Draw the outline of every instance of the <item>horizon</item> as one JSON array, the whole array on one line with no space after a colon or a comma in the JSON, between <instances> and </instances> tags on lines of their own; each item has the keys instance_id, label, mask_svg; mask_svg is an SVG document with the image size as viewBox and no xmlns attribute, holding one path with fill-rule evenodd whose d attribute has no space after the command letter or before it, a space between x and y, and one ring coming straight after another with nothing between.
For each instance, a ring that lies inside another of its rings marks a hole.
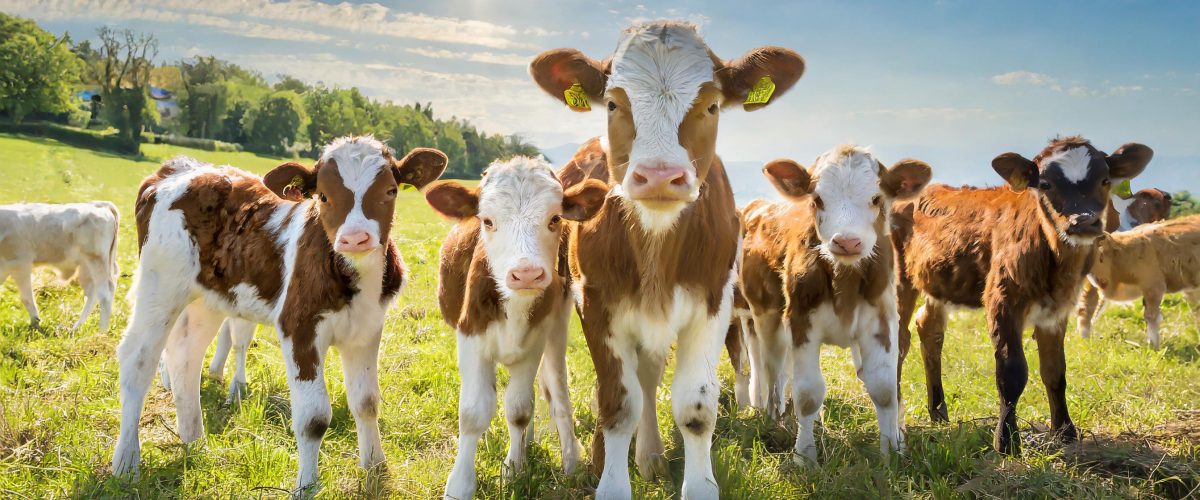
<instances>
[{"instance_id":1,"label":"horizon","mask_svg":"<svg viewBox=\"0 0 1200 500\"><path fill-rule=\"evenodd\" d=\"M1108 153L1127 142L1143 142L1155 150L1155 159L1132 187L1200 192L1200 122L1194 115L1200 108L1200 4L1127 3L1086 6L1025 2L988 5L948 0L901 6L871 2L738 5L707 1L686 4L557 2L553 10L450 0L433 6L407 2L330 4L311 0L219 0L195 6L181 0L114 2L107 0L53 0L36 5L10 0L0 0L1 11L29 18L55 34L70 33L75 40L91 39L100 25L152 33L160 40L159 63L209 54L261 73L269 82L286 73L311 83L358 88L368 97L401 103L432 102L437 116L465 119L490 133L519 134L546 152L582 142L605 131L604 113L574 113L540 91L527 74L527 64L540 50L573 46L598 59L611 53L621 28L641 19L674 18L696 23L715 54L730 60L759 45L782 45L803 54L808 68L796 87L769 107L749 114L735 106L725 110L717 149L727 163L741 167L785 156L806 165L820 153L844 142L870 145L885 165L910 156L931 163L936 182L994 187L1003 181L989 168L992 157L1010 150L1031 157L1055 136L1080 134ZM734 178L740 192L766 183ZM585 11L592 20L584 29L577 23Z\"/></svg>"}]
</instances>

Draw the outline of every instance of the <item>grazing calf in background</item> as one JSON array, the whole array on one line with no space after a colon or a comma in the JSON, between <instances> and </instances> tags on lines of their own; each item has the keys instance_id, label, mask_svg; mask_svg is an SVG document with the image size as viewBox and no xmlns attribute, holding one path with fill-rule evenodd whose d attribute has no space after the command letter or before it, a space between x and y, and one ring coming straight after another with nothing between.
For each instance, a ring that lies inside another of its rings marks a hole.
<instances>
[{"instance_id":1,"label":"grazing calf in background","mask_svg":"<svg viewBox=\"0 0 1200 500\"><path fill-rule=\"evenodd\" d=\"M771 417L781 418L787 399L782 395L790 374L798 431L795 449L798 458L814 461L818 458L813 428L825 398L825 384L820 369L820 350L823 343L851 348L857 373L875 405L880 433L880 453L902 451L900 404L898 400L898 327L889 218L892 202L916 196L931 178L931 167L918 160L902 160L887 169L868 150L845 144L819 156L809 170L789 159L770 162L762 170L786 201L782 202L755 202L746 207L746 237L743 248L741 284L754 319L762 375L755 374L757 401L767 401Z\"/></svg>"},{"instance_id":2,"label":"grazing calf in background","mask_svg":"<svg viewBox=\"0 0 1200 500\"><path fill-rule=\"evenodd\" d=\"M479 440L488 427L496 408L496 363L504 365L511 374L503 402L511 441L505 465L508 474L521 469L532 432L534 405L533 382L540 369L540 384L559 434L564 471L572 473L579 458L579 445L575 435L566 368L569 316L572 304L565 262L558 262L563 220L584 221L596 213L603 204L608 187L600 181L588 180L565 190L546 161L519 157L489 165L478 188L470 189L450 180L433 184L426 192L426 200L436 211L457 221L441 247L438 295L443 317L457 332L458 363L461 380L458 453L444 491L447 498L468 499L476 490L475 455Z\"/></svg>"},{"instance_id":3,"label":"grazing calf in background","mask_svg":"<svg viewBox=\"0 0 1200 500\"><path fill-rule=\"evenodd\" d=\"M1115 233L1098 240L1096 258L1087 279L1099 291L1098 295L1086 296L1077 312L1080 331L1087 338L1100 300L1129 301L1142 297L1144 304L1144 317L1147 324L1147 340L1155 350L1160 344L1161 301L1165 293L1185 292L1194 314L1200 314L1200 215L1139 226L1133 230Z\"/></svg>"},{"instance_id":4,"label":"grazing calf in background","mask_svg":"<svg viewBox=\"0 0 1200 500\"><path fill-rule=\"evenodd\" d=\"M1127 231L1141 225L1155 222L1169 218L1172 205L1172 199L1170 194L1157 188L1147 188L1139 191L1126 200L1115 194L1111 195L1111 210L1107 211L1106 229L1108 232Z\"/></svg>"},{"instance_id":5,"label":"grazing calf in background","mask_svg":"<svg viewBox=\"0 0 1200 500\"><path fill-rule=\"evenodd\" d=\"M664 449L657 419L657 390L674 343L677 360L670 396L674 419L683 435L684 461L683 498L716 498L720 492L712 471L711 442L716 422L720 384L715 370L728 331L740 227L727 175L714 150L721 107L740 104L749 110L761 108L793 86L804 70L803 60L794 51L777 47L761 47L732 62L716 58L693 25L665 20L637 24L623 31L613 56L601 62L570 48L543 52L531 62L530 73L543 90L577 110L591 109L589 102L604 106L608 117L608 136L585 144L575 157L605 158L606 169L592 169L589 176L606 182L611 188L606 203L595 219L570 225L569 259L575 286L579 286L579 311L583 330L597 373L598 419L592 447L593 464L601 473L596 498L627 498L632 495L627 458L631 441L636 433L636 465L647 480L667 473Z\"/></svg>"},{"instance_id":6,"label":"grazing calf in background","mask_svg":"<svg viewBox=\"0 0 1200 500\"><path fill-rule=\"evenodd\" d=\"M248 348L253 340L257 326L255 322L230 317L222 322L217 338L217 344L208 369L209 375L217 380L223 380L226 362L231 349L235 350L235 373L228 386L227 404L238 402L248 394L248 384L246 374L246 357ZM179 342L181 348L187 348L186 338L187 317L186 310L176 321L159 364L161 382L165 390L172 391L170 375L166 360L168 356L167 352Z\"/></svg>"},{"instance_id":7,"label":"grazing calf in background","mask_svg":"<svg viewBox=\"0 0 1200 500\"><path fill-rule=\"evenodd\" d=\"M316 483L319 446L332 416L324 375L326 349L335 345L341 353L348 402L357 427L360 465L368 468L384 461L377 422L380 399L377 377L377 359L385 312L403 285L405 269L390 235L399 183L420 188L436 179L446 167L446 156L437 150L417 149L397 161L383 144L369 137L347 137L328 144L313 169L292 162L277 167L262 178L231 167L217 167L182 157L170 160L142 183L136 203L140 258L131 299L133 313L117 353L120 366L121 427L112 462L115 476L136 470L140 462L139 421L152 374L177 317L186 311L186 318L166 355L177 411L179 437L187 444L204 436L198 393L204 353L226 315L274 325L279 333L292 402L292 426L299 448L298 488ZM278 197L288 186L302 191L306 200L295 202Z\"/></svg>"},{"instance_id":8,"label":"grazing calf in background","mask_svg":"<svg viewBox=\"0 0 1200 500\"><path fill-rule=\"evenodd\" d=\"M85 303L79 318L72 327L72 331L78 330L95 307L99 304L99 329L104 332L108 328L118 275L116 249L119 226L119 212L114 204L104 201L85 203L63 204L32 203L28 204L0 205L0 285L9 276L13 277L34 329L39 327L40 318L32 287L32 271L35 266L48 266L54 268L62 279L76 278L85 294Z\"/></svg>"},{"instance_id":9,"label":"grazing calf in background","mask_svg":"<svg viewBox=\"0 0 1200 500\"><path fill-rule=\"evenodd\" d=\"M1032 322L1040 360L1040 373L1049 397L1052 428L1067 442L1078 436L1067 409L1064 343L1068 315L1079 296L1081 285L1094 257L1094 241L1104 234L1102 216L1109 199L1111 184L1140 174L1154 153L1142 144L1127 144L1108 156L1080 137L1055 138L1032 161L1012 152L995 157L991 167L1008 182L1009 188L957 189L942 185L930 186L912 207L901 207L896 211L913 216L895 216L894 234L902 271L898 276L900 317L905 324L915 306L918 291L927 294L916 323L924 358L931 419L948 420L941 380L941 352L948 306L986 307L989 333L995 351L997 387L1000 401L999 420L993 443L998 452L1018 454L1020 445L1016 409L1027 382L1028 368L1023 350L1023 327ZM902 330L901 346L908 346L907 323Z\"/></svg>"}]
</instances>

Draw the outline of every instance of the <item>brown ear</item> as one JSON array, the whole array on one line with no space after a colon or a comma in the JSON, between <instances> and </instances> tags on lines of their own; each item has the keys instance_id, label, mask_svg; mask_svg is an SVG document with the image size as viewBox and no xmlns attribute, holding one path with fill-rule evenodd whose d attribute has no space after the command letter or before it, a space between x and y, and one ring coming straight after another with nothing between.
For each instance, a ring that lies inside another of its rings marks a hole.
<instances>
[{"instance_id":1,"label":"brown ear","mask_svg":"<svg viewBox=\"0 0 1200 500\"><path fill-rule=\"evenodd\" d=\"M590 219L603 207L608 191L608 187L604 182L594 179L587 179L566 189L564 193L562 205L563 212L562 217L569 220L580 222Z\"/></svg>"},{"instance_id":2,"label":"brown ear","mask_svg":"<svg viewBox=\"0 0 1200 500\"><path fill-rule=\"evenodd\" d=\"M414 148L405 157L393 163L392 168L393 175L397 183L411 185L419 190L439 178L446 168L448 161L446 155L437 149L427 148Z\"/></svg>"},{"instance_id":3,"label":"brown ear","mask_svg":"<svg viewBox=\"0 0 1200 500\"><path fill-rule=\"evenodd\" d=\"M311 195L316 186L316 174L314 170L294 162L287 162L272 169L264 175L263 182L273 193L282 198L294 201L305 198Z\"/></svg>"},{"instance_id":4,"label":"brown ear","mask_svg":"<svg viewBox=\"0 0 1200 500\"><path fill-rule=\"evenodd\" d=\"M902 200L914 197L921 192L931 179L933 169L925 162L913 159L904 159L897 162L891 167L885 170L880 180L880 185L885 194L896 200Z\"/></svg>"},{"instance_id":5,"label":"brown ear","mask_svg":"<svg viewBox=\"0 0 1200 500\"><path fill-rule=\"evenodd\" d=\"M566 104L564 92L574 84L579 83L590 100L594 102L601 102L607 83L607 61L601 62L587 56L575 49L559 48L540 53L530 64L529 72L537 84L548 94Z\"/></svg>"},{"instance_id":6,"label":"brown ear","mask_svg":"<svg viewBox=\"0 0 1200 500\"><path fill-rule=\"evenodd\" d=\"M1126 143L1106 158L1109 168L1109 178L1125 180L1134 178L1144 170L1153 157L1153 150L1145 145L1137 143Z\"/></svg>"},{"instance_id":7,"label":"brown ear","mask_svg":"<svg viewBox=\"0 0 1200 500\"><path fill-rule=\"evenodd\" d=\"M472 217L478 214L478 188L468 188L454 181L440 181L432 183L425 191L424 195L427 202L434 210L446 217L458 220Z\"/></svg>"},{"instance_id":8,"label":"brown ear","mask_svg":"<svg viewBox=\"0 0 1200 500\"><path fill-rule=\"evenodd\" d=\"M752 111L766 106L785 93L799 80L805 69L804 59L796 52L786 48L774 46L765 46L749 51L740 58L725 63L724 67L717 70L717 77L720 81L724 95L723 105L742 105L746 111ZM744 104L751 90L763 77L770 77L775 87L769 101L765 103L753 104Z\"/></svg>"},{"instance_id":9,"label":"brown ear","mask_svg":"<svg viewBox=\"0 0 1200 500\"><path fill-rule=\"evenodd\" d=\"M778 159L767 163L762 170L764 174L780 194L789 198L798 198L811 193L811 178L808 172L798 163L789 159Z\"/></svg>"},{"instance_id":10,"label":"brown ear","mask_svg":"<svg viewBox=\"0 0 1200 500\"><path fill-rule=\"evenodd\" d=\"M1011 190L1017 192L1022 191L1031 185L1036 186L1039 180L1037 165L1032 161L1016 153L1009 152L997 156L992 162L992 168L1008 183Z\"/></svg>"}]
</instances>

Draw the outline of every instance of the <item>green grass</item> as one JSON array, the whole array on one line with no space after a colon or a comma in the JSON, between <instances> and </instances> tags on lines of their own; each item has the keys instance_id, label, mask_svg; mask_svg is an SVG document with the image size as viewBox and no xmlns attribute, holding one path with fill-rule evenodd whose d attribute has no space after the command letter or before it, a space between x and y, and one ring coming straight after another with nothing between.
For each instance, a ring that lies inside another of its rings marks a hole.
<instances>
[{"instance_id":1,"label":"green grass","mask_svg":"<svg viewBox=\"0 0 1200 500\"><path fill-rule=\"evenodd\" d=\"M1200 467L1200 339L1186 304L1172 295L1165 306L1163 351L1145 348L1140 306L1111 306L1097 322L1095 338L1085 342L1072 331L1067 339L1069 408L1086 437L1084 446L1065 448L1050 443L1042 431L1050 415L1037 370L1036 343L1024 343L1031 367L1030 383L1019 408L1026 439L1024 456L1005 460L989 450L996 406L991 349L979 311L953 315L947 337L944 371L952 424L932 426L925 411L925 393L917 338L902 383L907 400L908 455L887 459L878 456L874 409L853 372L848 351L826 348L821 361L829 389L823 428L818 434L822 465L803 469L791 463L793 426L779 428L751 410L736 411L732 403L732 372L722 364L722 405L713 454L717 478L728 498L908 496L931 497L1181 497L1196 489ZM47 272L37 276L44 331L31 331L12 282L0 287L0 497L148 497L230 498L286 496L296 473L295 445L291 436L284 370L274 333L263 327L249 355L250 397L234 408L222 406L225 390L219 381L205 379L202 392L207 438L185 448L174 434L174 411L170 396L154 385L142 420L143 462L141 476L133 481L110 477L109 462L118 427L116 347L130 307L124 302L136 256L132 203L139 181L164 158L181 153L262 173L281 161L245 153L221 153L145 144L144 161L81 150L50 140L0 135L0 202L112 200L123 210L120 249L121 276L112 329L98 332L95 319L73 336L66 331L84 301L78 287L56 283ZM448 224L434 215L415 191L402 192L394 236L411 271L411 281L388 317L380 363L384 402L380 413L388 468L368 474L358 469L353 421L346 405L337 354L328 359L334 418L322 449L320 498L385 496L427 498L439 495L455 454L458 386L453 332L440 319L435 293L437 251ZM481 498L587 497L599 480L584 467L569 477L560 472L557 440L543 402L539 401L535 441L526 470L508 482L500 471L508 436L499 414L483 441L477 461ZM569 350L570 381L578 433L585 446L594 432L594 372L576 321ZM659 422L665 433L673 478L652 484L634 476L635 495L646 498L677 497L682 477L682 443L670 417L669 393L659 391Z\"/></svg>"}]
</instances>

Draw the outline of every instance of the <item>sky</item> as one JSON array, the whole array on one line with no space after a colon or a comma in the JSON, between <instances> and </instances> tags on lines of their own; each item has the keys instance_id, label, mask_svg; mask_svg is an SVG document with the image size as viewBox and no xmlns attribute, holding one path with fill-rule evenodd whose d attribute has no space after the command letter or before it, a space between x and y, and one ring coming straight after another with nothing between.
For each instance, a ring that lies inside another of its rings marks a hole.
<instances>
[{"instance_id":1,"label":"sky","mask_svg":"<svg viewBox=\"0 0 1200 500\"><path fill-rule=\"evenodd\" d=\"M115 0L0 0L0 11L32 18L53 33L69 32L75 39L92 38L100 24L154 33L160 41L159 61L211 54L260 72L271 81L281 73L343 87L355 86L371 97L398 102L432 102L436 116L465 118L489 132L518 133L544 148L559 151L604 132L604 112L575 113L540 91L527 74L527 64L540 50L573 46L600 60L613 52L620 30L635 21L668 18L693 21L717 55L730 60L762 44L789 47L806 57L807 70L797 86L765 108L749 114L736 106L722 112L717 152L730 164L734 186L757 195L765 186L756 170L763 161L787 156L807 165L821 152L847 142L870 146L885 165L908 156L931 163L936 182L995 186L1002 181L990 168L990 159L1009 150L1031 157L1055 135L1081 134L1109 153L1125 142L1141 142L1155 149L1155 159L1132 186L1200 192L1200 2L933 1L663 2L604 0L551 2L460 0L373 3L296 0L119 1Z\"/></svg>"}]
</instances>

